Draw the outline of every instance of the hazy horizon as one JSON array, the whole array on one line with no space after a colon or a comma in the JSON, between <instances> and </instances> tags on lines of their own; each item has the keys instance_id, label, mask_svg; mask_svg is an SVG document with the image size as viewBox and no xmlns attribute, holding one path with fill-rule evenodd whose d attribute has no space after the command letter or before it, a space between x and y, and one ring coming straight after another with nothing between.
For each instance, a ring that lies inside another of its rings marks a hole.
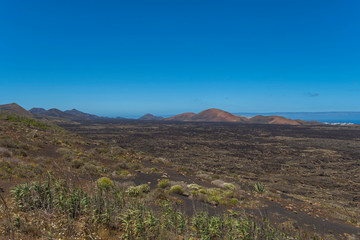
<instances>
[{"instance_id":1,"label":"hazy horizon","mask_svg":"<svg viewBox=\"0 0 360 240\"><path fill-rule=\"evenodd\" d=\"M326 112L231 112L232 114L247 117L253 117L259 115L270 116L274 115L281 116L291 119L295 120L299 119L307 121L316 121L330 123L351 123L360 124L360 111L330 111ZM118 117L122 117L132 119L136 119L141 117L146 114L151 114L156 116L167 117L171 117L178 114L185 113L183 112L173 113L159 114L148 112L138 115L127 115L121 114L121 112L117 115L102 115L95 112L87 112L85 113L93 114L104 117L109 117L113 118ZM80 109L73 108L69 109L58 109L64 111L74 109L84 112ZM225 111L225 109L220 109ZM202 111L207 109L203 109ZM31 109L25 109L30 110ZM200 112L194 112L199 113Z\"/></svg>"}]
</instances>

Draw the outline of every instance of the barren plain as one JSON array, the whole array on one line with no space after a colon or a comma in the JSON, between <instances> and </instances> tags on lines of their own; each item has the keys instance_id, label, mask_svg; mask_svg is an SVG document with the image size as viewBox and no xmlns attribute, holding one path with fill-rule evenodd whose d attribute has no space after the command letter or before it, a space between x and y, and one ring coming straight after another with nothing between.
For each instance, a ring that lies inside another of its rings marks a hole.
<instances>
[{"instance_id":1,"label":"barren plain","mask_svg":"<svg viewBox=\"0 0 360 240\"><path fill-rule=\"evenodd\" d=\"M84 123L79 125L62 125L67 129L78 134L98 140L108 141L125 148L133 148L137 151L141 151L183 167L182 171L191 171L200 175L202 171L213 173L213 178L219 176L231 176L246 188L257 182L263 183L268 190L282 195L282 200L291 199L297 202L321 204L323 210L315 214L347 222L357 225L360 219L360 126L331 126L327 125L311 126L265 125L229 123L164 122L156 121L129 121L99 122ZM285 208L289 206L288 202L283 204Z\"/></svg>"}]
</instances>

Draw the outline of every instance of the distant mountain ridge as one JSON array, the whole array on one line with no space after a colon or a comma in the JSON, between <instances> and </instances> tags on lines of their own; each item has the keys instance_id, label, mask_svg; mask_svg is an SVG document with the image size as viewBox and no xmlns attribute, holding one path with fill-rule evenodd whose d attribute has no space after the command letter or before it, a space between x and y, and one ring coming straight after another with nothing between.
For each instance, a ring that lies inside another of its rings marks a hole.
<instances>
[{"instance_id":1,"label":"distant mountain ridge","mask_svg":"<svg viewBox=\"0 0 360 240\"><path fill-rule=\"evenodd\" d=\"M275 124L294 125L318 125L322 123L312 121L294 120L290 119L280 116L267 116L260 115L250 118L249 117L247 123L260 124Z\"/></svg>"},{"instance_id":2,"label":"distant mountain ridge","mask_svg":"<svg viewBox=\"0 0 360 240\"><path fill-rule=\"evenodd\" d=\"M96 115L82 112L75 109L71 109L73 110L68 110L64 111L64 113L72 115L75 119L76 118L83 120L98 120L106 118L104 117L100 117Z\"/></svg>"},{"instance_id":3,"label":"distant mountain ridge","mask_svg":"<svg viewBox=\"0 0 360 240\"><path fill-rule=\"evenodd\" d=\"M245 122L246 118L239 116L234 115L230 113L219 109L212 108L203 111L197 114L193 113L184 113L168 118L163 119L169 121L188 121L209 122Z\"/></svg>"},{"instance_id":4,"label":"distant mountain ridge","mask_svg":"<svg viewBox=\"0 0 360 240\"><path fill-rule=\"evenodd\" d=\"M19 105L15 103L12 103L8 104L0 105L0 111L6 111L4 112L14 113L20 116L32 117L32 114L30 112L23 108Z\"/></svg>"},{"instance_id":5,"label":"distant mountain ridge","mask_svg":"<svg viewBox=\"0 0 360 240\"><path fill-rule=\"evenodd\" d=\"M249 124L273 124L296 125L318 125L323 123L313 121L295 120L279 116L267 116L259 115L252 117L246 117L237 115L215 108L211 108L196 114L191 112L179 114L171 117L165 118L153 115L148 113L138 119L139 120L168 121L183 121L206 122L233 122ZM118 117L114 118L104 117L100 117L96 115L82 112L75 109L63 111L55 108L47 110L43 108L33 108L28 111L15 103L0 105L0 111L4 111L14 113L18 115L56 121L90 121L113 120L121 120L126 118Z\"/></svg>"},{"instance_id":6,"label":"distant mountain ridge","mask_svg":"<svg viewBox=\"0 0 360 240\"><path fill-rule=\"evenodd\" d=\"M75 109L62 111L58 109L54 108L47 110L46 110L42 108L33 108L28 111L38 117L40 116L44 116L57 118L71 120L97 120L108 119L104 117L99 117L99 116L82 112Z\"/></svg>"},{"instance_id":7,"label":"distant mountain ridge","mask_svg":"<svg viewBox=\"0 0 360 240\"><path fill-rule=\"evenodd\" d=\"M163 119L165 120L181 121L191 121L192 117L193 117L197 114L191 112L187 112L187 113L178 114L178 115L171 117Z\"/></svg>"},{"instance_id":8,"label":"distant mountain ridge","mask_svg":"<svg viewBox=\"0 0 360 240\"><path fill-rule=\"evenodd\" d=\"M60 118L70 118L73 117L69 114L67 114L62 111L58 109L54 108L47 110L46 110L42 108L35 108L31 109L28 111L34 115L34 116L38 116L38 115L51 117Z\"/></svg>"},{"instance_id":9,"label":"distant mountain ridge","mask_svg":"<svg viewBox=\"0 0 360 240\"><path fill-rule=\"evenodd\" d=\"M137 119L140 120L161 120L164 118L160 116L155 116L149 113L144 115L141 117Z\"/></svg>"},{"instance_id":10,"label":"distant mountain ridge","mask_svg":"<svg viewBox=\"0 0 360 240\"><path fill-rule=\"evenodd\" d=\"M28 111L19 105L15 103L0 105L0 111L2 111L13 114L26 117L32 117L40 119L44 119L58 122L67 121L92 121L97 120L122 119L126 119L121 117L114 118L104 117L100 117L96 115L82 112L75 109L62 111L56 108L52 108L47 110L43 108L33 108Z\"/></svg>"},{"instance_id":11,"label":"distant mountain ridge","mask_svg":"<svg viewBox=\"0 0 360 240\"><path fill-rule=\"evenodd\" d=\"M179 114L175 116L163 119L169 121L186 121L209 122L235 122L253 124L275 124L296 125L318 125L322 123L312 121L294 120L279 116L264 116L260 115L253 117L246 117L235 115L225 111L218 109L212 108L203 111L197 114L193 113L187 113Z\"/></svg>"}]
</instances>

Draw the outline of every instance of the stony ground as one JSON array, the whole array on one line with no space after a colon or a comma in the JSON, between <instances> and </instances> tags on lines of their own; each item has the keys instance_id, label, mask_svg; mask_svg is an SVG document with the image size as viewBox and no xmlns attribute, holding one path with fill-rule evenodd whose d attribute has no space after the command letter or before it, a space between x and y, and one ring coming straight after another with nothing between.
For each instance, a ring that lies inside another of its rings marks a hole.
<instances>
[{"instance_id":1,"label":"stony ground","mask_svg":"<svg viewBox=\"0 0 360 240\"><path fill-rule=\"evenodd\" d=\"M15 239L142 239L147 236L151 239L223 239L231 235L236 239L246 235L246 239L357 239L359 235L358 202L356 198L358 190L356 164L351 164L357 155L357 128L304 128L257 126L226 124L183 124L128 121L112 123L85 123L65 126L70 132L51 124L31 119L0 115L0 185L1 191L0 218L0 238ZM328 185L326 170L331 171L331 175L342 180L342 185ZM341 172L343 168L352 174L353 192L344 186L350 186L349 181ZM311 172L322 180L317 183L303 181ZM343 159L344 165L337 168L330 164ZM343 196L333 194L340 190ZM203 210L211 215L202 215ZM281 157L287 161L276 161ZM228 225L220 225L226 220ZM298 179L293 178L302 173Z\"/></svg>"},{"instance_id":2,"label":"stony ground","mask_svg":"<svg viewBox=\"0 0 360 240\"><path fill-rule=\"evenodd\" d=\"M66 128L81 135L99 140L110 141L122 147L130 147L147 153L192 170L209 172L221 176L231 176L245 186L257 182L261 182L273 192L282 195L281 199L271 199L286 209L297 214L303 212L308 216L322 217L341 222L347 222L355 226L360 226L360 127L313 126L255 125L208 123L171 123L136 121L123 121L110 124L95 123L78 125L67 125Z\"/></svg>"}]
</instances>

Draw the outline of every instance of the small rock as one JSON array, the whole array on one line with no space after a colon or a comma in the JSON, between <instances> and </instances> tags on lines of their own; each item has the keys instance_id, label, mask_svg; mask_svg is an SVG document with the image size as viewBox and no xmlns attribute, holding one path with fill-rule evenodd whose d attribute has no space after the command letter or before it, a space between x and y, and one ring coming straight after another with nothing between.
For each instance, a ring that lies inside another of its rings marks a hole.
<instances>
[{"instance_id":1,"label":"small rock","mask_svg":"<svg viewBox=\"0 0 360 240\"><path fill-rule=\"evenodd\" d=\"M213 181L210 183L218 187L224 187L225 182L221 180L218 179Z\"/></svg>"}]
</instances>

